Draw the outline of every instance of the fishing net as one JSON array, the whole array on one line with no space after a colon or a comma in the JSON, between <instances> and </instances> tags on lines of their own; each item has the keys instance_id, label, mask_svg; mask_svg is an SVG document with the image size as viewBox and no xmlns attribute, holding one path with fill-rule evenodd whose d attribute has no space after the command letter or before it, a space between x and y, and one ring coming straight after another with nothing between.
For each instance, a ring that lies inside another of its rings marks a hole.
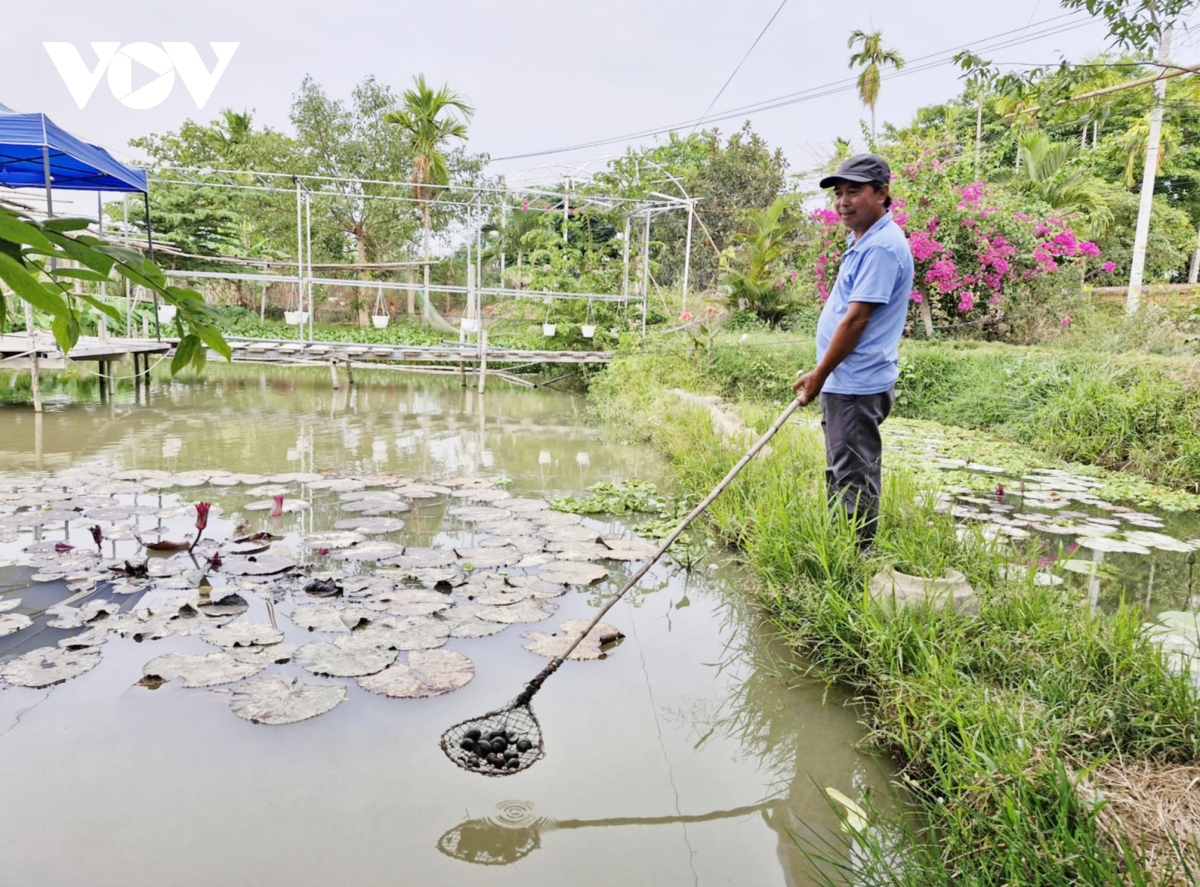
<instances>
[{"instance_id":1,"label":"fishing net","mask_svg":"<svg viewBox=\"0 0 1200 887\"><path fill-rule=\"evenodd\" d=\"M440 746L449 759L462 769L494 777L510 776L529 768L545 756L544 742L540 724L531 706L531 699L544 682L562 663L563 659L556 659L529 683L521 694L504 707L459 723L446 730L441 737Z\"/></svg>"}]
</instances>

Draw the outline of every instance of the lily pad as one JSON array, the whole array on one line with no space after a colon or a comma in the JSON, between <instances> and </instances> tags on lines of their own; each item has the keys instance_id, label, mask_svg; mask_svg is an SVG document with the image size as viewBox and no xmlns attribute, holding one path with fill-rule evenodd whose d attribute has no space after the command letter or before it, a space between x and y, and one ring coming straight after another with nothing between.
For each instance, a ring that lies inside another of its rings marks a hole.
<instances>
[{"instance_id":1,"label":"lily pad","mask_svg":"<svg viewBox=\"0 0 1200 887\"><path fill-rule=\"evenodd\" d=\"M12 685L34 688L41 688L60 683L88 672L99 664L101 657L99 649L68 650L55 647L35 649L8 661L0 665L0 677Z\"/></svg>"},{"instance_id":2,"label":"lily pad","mask_svg":"<svg viewBox=\"0 0 1200 887\"><path fill-rule=\"evenodd\" d=\"M379 540L373 540L364 542L354 547L332 551L330 553L332 557L344 560L364 562L369 561L382 561L387 563L406 554L405 547L401 544Z\"/></svg>"},{"instance_id":3,"label":"lily pad","mask_svg":"<svg viewBox=\"0 0 1200 887\"><path fill-rule=\"evenodd\" d=\"M277 677L268 677L251 681L234 690L230 706L234 714L253 723L268 725L283 725L302 721L319 715L331 710L347 698L346 689L340 685L311 683Z\"/></svg>"},{"instance_id":4,"label":"lily pad","mask_svg":"<svg viewBox=\"0 0 1200 887\"><path fill-rule=\"evenodd\" d=\"M317 549L327 548L332 549L345 549L365 542L365 536L356 531L329 531L317 532L306 534L303 538L306 547Z\"/></svg>"},{"instance_id":5,"label":"lily pad","mask_svg":"<svg viewBox=\"0 0 1200 887\"><path fill-rule=\"evenodd\" d=\"M17 609L22 603L22 598L9 598L7 599L0 599L0 613L8 612Z\"/></svg>"},{"instance_id":6,"label":"lily pad","mask_svg":"<svg viewBox=\"0 0 1200 887\"><path fill-rule=\"evenodd\" d=\"M396 698L426 698L445 694L465 686L474 677L474 665L468 657L455 651L434 650L422 652L414 652L409 655L407 664L397 663L378 673L358 680L359 685L366 690Z\"/></svg>"},{"instance_id":7,"label":"lily pad","mask_svg":"<svg viewBox=\"0 0 1200 887\"><path fill-rule=\"evenodd\" d=\"M451 637L458 638L478 638L493 635L508 628L506 624L493 622L480 619L479 614L490 609L482 604L461 604L449 610L444 611L438 615L450 628Z\"/></svg>"},{"instance_id":8,"label":"lily pad","mask_svg":"<svg viewBox=\"0 0 1200 887\"><path fill-rule=\"evenodd\" d=\"M1150 549L1132 542L1106 537L1083 537L1077 540L1079 546L1096 551L1112 553L1125 553L1146 555L1150 554Z\"/></svg>"},{"instance_id":9,"label":"lily pad","mask_svg":"<svg viewBox=\"0 0 1200 887\"><path fill-rule=\"evenodd\" d=\"M265 623L239 622L224 626L208 626L201 630L201 638L209 643L223 647L240 647L269 645L279 643L283 638L282 632Z\"/></svg>"},{"instance_id":10,"label":"lily pad","mask_svg":"<svg viewBox=\"0 0 1200 887\"><path fill-rule=\"evenodd\" d=\"M390 665L398 655L395 650L348 645L349 638L342 638L332 643L320 641L305 644L295 651L292 660L314 674L337 677L355 677L375 674Z\"/></svg>"},{"instance_id":11,"label":"lily pad","mask_svg":"<svg viewBox=\"0 0 1200 887\"><path fill-rule=\"evenodd\" d=\"M575 619L560 624L560 633L548 634L541 632L527 632L521 636L531 641L524 648L539 655L549 658L561 658L567 649L583 632L591 620ZM584 638L577 648L571 652L568 658L574 660L592 660L606 658L602 647L619 640L625 636L616 627L605 623L598 623Z\"/></svg>"},{"instance_id":12,"label":"lily pad","mask_svg":"<svg viewBox=\"0 0 1200 887\"><path fill-rule=\"evenodd\" d=\"M514 564L521 560L523 553L514 547L504 548L479 548L463 547L455 550L459 558L465 563L470 563L473 567L481 569L502 567Z\"/></svg>"},{"instance_id":13,"label":"lily pad","mask_svg":"<svg viewBox=\"0 0 1200 887\"><path fill-rule=\"evenodd\" d=\"M418 589L397 589L364 601L363 605L371 611L384 612L394 616L408 616L429 615L449 608L454 605L445 595L438 592Z\"/></svg>"},{"instance_id":14,"label":"lily pad","mask_svg":"<svg viewBox=\"0 0 1200 887\"><path fill-rule=\"evenodd\" d=\"M605 567L595 564L577 561L552 561L540 567L538 576L544 581L567 585L589 585L601 581L609 575L609 571Z\"/></svg>"},{"instance_id":15,"label":"lily pad","mask_svg":"<svg viewBox=\"0 0 1200 887\"><path fill-rule=\"evenodd\" d=\"M552 559L582 561L592 561L607 558L612 553L610 549L603 545L593 542L571 542L551 541L546 544L546 552L551 555Z\"/></svg>"},{"instance_id":16,"label":"lily pad","mask_svg":"<svg viewBox=\"0 0 1200 887\"><path fill-rule=\"evenodd\" d=\"M450 493L452 497L484 502L495 502L513 498L511 494L505 490L493 488L478 489L470 488L461 488Z\"/></svg>"},{"instance_id":17,"label":"lily pad","mask_svg":"<svg viewBox=\"0 0 1200 887\"><path fill-rule=\"evenodd\" d=\"M0 616L0 637L12 634L27 627L32 624L32 620L28 616L18 613L2 613Z\"/></svg>"},{"instance_id":18,"label":"lily pad","mask_svg":"<svg viewBox=\"0 0 1200 887\"><path fill-rule=\"evenodd\" d=\"M507 577L507 584L523 592L526 596L541 599L554 598L565 594L567 590L566 584L545 581L540 575L520 575Z\"/></svg>"},{"instance_id":19,"label":"lily pad","mask_svg":"<svg viewBox=\"0 0 1200 887\"><path fill-rule=\"evenodd\" d=\"M428 548L407 548L401 556L390 557L382 561L384 565L407 568L446 567L457 564L458 558L453 550Z\"/></svg>"},{"instance_id":20,"label":"lily pad","mask_svg":"<svg viewBox=\"0 0 1200 887\"><path fill-rule=\"evenodd\" d=\"M295 607L288 617L298 628L314 631L348 633L365 620L369 622L372 616L371 612L354 607L307 606L302 605Z\"/></svg>"},{"instance_id":21,"label":"lily pad","mask_svg":"<svg viewBox=\"0 0 1200 887\"><path fill-rule=\"evenodd\" d=\"M475 546L479 548L499 548L512 547L525 554L531 554L541 552L544 548L546 541L535 536L513 535L511 536L491 536L480 539Z\"/></svg>"},{"instance_id":22,"label":"lily pad","mask_svg":"<svg viewBox=\"0 0 1200 887\"><path fill-rule=\"evenodd\" d=\"M1124 534L1126 541L1151 548L1178 553L1187 553L1192 550L1191 546L1185 542L1164 534L1150 531L1137 530L1139 531L1128 531Z\"/></svg>"},{"instance_id":23,"label":"lily pad","mask_svg":"<svg viewBox=\"0 0 1200 887\"><path fill-rule=\"evenodd\" d=\"M196 608L205 616L213 619L235 617L248 611L248 601L236 592L227 594L220 598L200 602Z\"/></svg>"},{"instance_id":24,"label":"lily pad","mask_svg":"<svg viewBox=\"0 0 1200 887\"><path fill-rule=\"evenodd\" d=\"M381 534L401 530L404 526L404 521L397 518L361 516L336 522L333 527L338 530L349 530L371 535Z\"/></svg>"},{"instance_id":25,"label":"lily pad","mask_svg":"<svg viewBox=\"0 0 1200 887\"><path fill-rule=\"evenodd\" d=\"M298 499L285 499L281 507L282 513L289 513L307 510L311 507L308 502ZM249 511L269 511L274 509L276 503L272 500L259 500L251 502L243 506L244 510Z\"/></svg>"},{"instance_id":26,"label":"lily pad","mask_svg":"<svg viewBox=\"0 0 1200 887\"><path fill-rule=\"evenodd\" d=\"M510 512L503 508L484 506L456 506L447 510L448 515L467 522L478 522L503 520L510 517Z\"/></svg>"},{"instance_id":27,"label":"lily pad","mask_svg":"<svg viewBox=\"0 0 1200 887\"><path fill-rule=\"evenodd\" d=\"M344 511L361 513L365 516L379 516L404 513L412 510L410 503L399 501L391 501L375 499L365 499L358 501L345 503L341 506Z\"/></svg>"},{"instance_id":28,"label":"lily pad","mask_svg":"<svg viewBox=\"0 0 1200 887\"><path fill-rule=\"evenodd\" d=\"M505 501L504 507L512 512L520 514L548 510L550 506L549 502L543 499L521 498L514 498Z\"/></svg>"},{"instance_id":29,"label":"lily pad","mask_svg":"<svg viewBox=\"0 0 1200 887\"><path fill-rule=\"evenodd\" d=\"M491 607L485 612L480 613L478 619L505 624L530 623L539 622L550 617L553 613L551 606L534 599L528 599L506 606Z\"/></svg>"},{"instance_id":30,"label":"lily pad","mask_svg":"<svg viewBox=\"0 0 1200 887\"><path fill-rule=\"evenodd\" d=\"M635 561L648 559L656 553L658 546L642 541L608 537L603 540L603 544L611 550L606 559L625 561Z\"/></svg>"},{"instance_id":31,"label":"lily pad","mask_svg":"<svg viewBox=\"0 0 1200 887\"><path fill-rule=\"evenodd\" d=\"M463 585L467 580L467 575L457 564L447 567L433 567L409 569L407 573L409 577L429 588L453 588Z\"/></svg>"},{"instance_id":32,"label":"lily pad","mask_svg":"<svg viewBox=\"0 0 1200 887\"><path fill-rule=\"evenodd\" d=\"M569 527L553 527L544 531L543 535L548 541L561 542L590 542L599 543L602 538L601 532L592 528L584 526L573 526Z\"/></svg>"},{"instance_id":33,"label":"lily pad","mask_svg":"<svg viewBox=\"0 0 1200 887\"><path fill-rule=\"evenodd\" d=\"M223 561L221 571L229 575L260 576L276 575L293 569L298 565L295 560L288 556L265 554L267 555L230 556Z\"/></svg>"},{"instance_id":34,"label":"lily pad","mask_svg":"<svg viewBox=\"0 0 1200 887\"><path fill-rule=\"evenodd\" d=\"M524 515L531 521L545 527L556 527L576 525L582 522L582 515L576 513L548 510L531 512Z\"/></svg>"},{"instance_id":35,"label":"lily pad","mask_svg":"<svg viewBox=\"0 0 1200 887\"><path fill-rule=\"evenodd\" d=\"M53 617L47 624L50 628L69 629L79 628L96 620L109 617L118 613L119 605L103 599L97 599L85 603L79 607L61 604L46 608L46 614Z\"/></svg>"},{"instance_id":36,"label":"lily pad","mask_svg":"<svg viewBox=\"0 0 1200 887\"><path fill-rule=\"evenodd\" d=\"M542 526L531 521L517 518L508 518L509 519L483 521L477 524L476 528L478 532L499 536L531 536L543 530Z\"/></svg>"},{"instance_id":37,"label":"lily pad","mask_svg":"<svg viewBox=\"0 0 1200 887\"><path fill-rule=\"evenodd\" d=\"M141 684L156 687L171 680L179 680L183 687L206 687L232 683L253 676L264 669L267 663L257 665L240 661L227 651L217 651L203 656L172 652L155 658L144 666Z\"/></svg>"},{"instance_id":38,"label":"lily pad","mask_svg":"<svg viewBox=\"0 0 1200 887\"><path fill-rule=\"evenodd\" d=\"M392 618L382 619L352 633L352 646L371 646L402 651L432 649L443 646L449 637L450 626L434 616L418 616L404 619Z\"/></svg>"}]
</instances>

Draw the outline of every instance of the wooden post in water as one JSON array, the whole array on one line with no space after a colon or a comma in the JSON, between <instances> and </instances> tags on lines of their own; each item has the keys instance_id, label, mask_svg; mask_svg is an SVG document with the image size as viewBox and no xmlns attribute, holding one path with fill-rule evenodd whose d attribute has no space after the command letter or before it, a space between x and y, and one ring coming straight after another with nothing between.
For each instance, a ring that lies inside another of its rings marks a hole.
<instances>
[{"instance_id":1,"label":"wooden post in water","mask_svg":"<svg viewBox=\"0 0 1200 887\"><path fill-rule=\"evenodd\" d=\"M332 385L332 389L336 391L340 389L340 385L337 373L337 362L335 357L330 357L330 368Z\"/></svg>"},{"instance_id":2,"label":"wooden post in water","mask_svg":"<svg viewBox=\"0 0 1200 887\"><path fill-rule=\"evenodd\" d=\"M354 386L355 383L352 372L352 361L348 356L345 361L345 367L347 378L348 386Z\"/></svg>"},{"instance_id":3,"label":"wooden post in water","mask_svg":"<svg viewBox=\"0 0 1200 887\"><path fill-rule=\"evenodd\" d=\"M478 393L483 394L485 390L485 386L487 362L487 330L481 327L479 334L480 355L479 358L479 370Z\"/></svg>"}]
</instances>

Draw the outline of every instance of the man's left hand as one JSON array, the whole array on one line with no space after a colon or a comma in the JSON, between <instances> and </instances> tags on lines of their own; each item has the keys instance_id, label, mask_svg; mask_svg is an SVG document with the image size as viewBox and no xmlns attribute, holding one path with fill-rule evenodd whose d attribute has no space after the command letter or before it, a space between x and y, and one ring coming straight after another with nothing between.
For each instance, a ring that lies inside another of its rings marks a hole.
<instances>
[{"instance_id":1,"label":"man's left hand","mask_svg":"<svg viewBox=\"0 0 1200 887\"><path fill-rule=\"evenodd\" d=\"M799 377L792 387L794 391L799 392L800 405L807 405L817 399L826 379L825 375L818 370L814 370Z\"/></svg>"}]
</instances>

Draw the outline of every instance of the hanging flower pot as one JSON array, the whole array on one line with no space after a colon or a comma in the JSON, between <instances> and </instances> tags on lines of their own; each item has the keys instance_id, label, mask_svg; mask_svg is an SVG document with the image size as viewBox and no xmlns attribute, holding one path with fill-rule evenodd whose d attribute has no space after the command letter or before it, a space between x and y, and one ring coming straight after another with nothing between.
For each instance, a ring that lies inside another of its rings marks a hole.
<instances>
[{"instance_id":1,"label":"hanging flower pot","mask_svg":"<svg viewBox=\"0 0 1200 887\"><path fill-rule=\"evenodd\" d=\"M309 320L310 312L306 311L297 311L298 317L298 323L303 324Z\"/></svg>"},{"instance_id":2,"label":"hanging flower pot","mask_svg":"<svg viewBox=\"0 0 1200 887\"><path fill-rule=\"evenodd\" d=\"M385 314L385 315L372 315L372 322L375 329L385 329L388 325L391 316Z\"/></svg>"},{"instance_id":3,"label":"hanging flower pot","mask_svg":"<svg viewBox=\"0 0 1200 887\"><path fill-rule=\"evenodd\" d=\"M177 313L177 309L175 305L167 304L160 304L157 309L157 318L160 323L170 323L175 317Z\"/></svg>"},{"instance_id":4,"label":"hanging flower pot","mask_svg":"<svg viewBox=\"0 0 1200 887\"><path fill-rule=\"evenodd\" d=\"M480 322L478 318L465 318L465 317L460 320L460 328L465 333L471 333L478 332L480 328Z\"/></svg>"},{"instance_id":5,"label":"hanging flower pot","mask_svg":"<svg viewBox=\"0 0 1200 887\"><path fill-rule=\"evenodd\" d=\"M548 338L554 336L556 332L556 323L544 323L542 326L544 336Z\"/></svg>"},{"instance_id":6,"label":"hanging flower pot","mask_svg":"<svg viewBox=\"0 0 1200 887\"><path fill-rule=\"evenodd\" d=\"M589 339L593 339L597 328L595 324L581 324L581 334L583 338Z\"/></svg>"},{"instance_id":7,"label":"hanging flower pot","mask_svg":"<svg viewBox=\"0 0 1200 887\"><path fill-rule=\"evenodd\" d=\"M301 312L297 310L284 310L284 316L285 322L290 325L296 325L301 322L300 318Z\"/></svg>"}]
</instances>

